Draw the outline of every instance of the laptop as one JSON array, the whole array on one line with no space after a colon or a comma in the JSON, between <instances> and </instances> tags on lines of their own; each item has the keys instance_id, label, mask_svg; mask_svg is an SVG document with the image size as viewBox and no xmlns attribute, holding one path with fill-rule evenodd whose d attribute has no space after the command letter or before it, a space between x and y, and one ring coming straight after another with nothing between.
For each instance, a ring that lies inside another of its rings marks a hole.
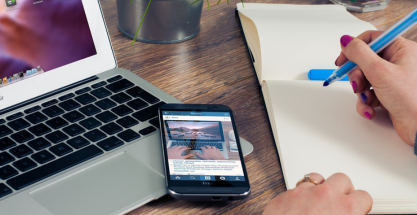
<instances>
[{"instance_id":1,"label":"laptop","mask_svg":"<svg viewBox=\"0 0 417 215\"><path fill-rule=\"evenodd\" d=\"M123 214L166 194L157 112L158 107L166 103L179 103L181 102L129 71L118 68L98 0L18 0L0 2L0 184L0 210L2 214ZM247 155L253 148L251 144L242 139L242 148Z\"/></svg>"},{"instance_id":2,"label":"laptop","mask_svg":"<svg viewBox=\"0 0 417 215\"><path fill-rule=\"evenodd\" d=\"M182 153L182 156L189 154L193 154L193 157L187 159L200 159L196 153L203 154L201 148L208 146L215 147L220 150L225 159L229 159L229 158L223 132L222 123L219 121L206 121L184 120L165 120L165 124L169 139L168 143L168 147L179 146L186 146L190 148L190 150L187 150Z\"/></svg>"}]
</instances>

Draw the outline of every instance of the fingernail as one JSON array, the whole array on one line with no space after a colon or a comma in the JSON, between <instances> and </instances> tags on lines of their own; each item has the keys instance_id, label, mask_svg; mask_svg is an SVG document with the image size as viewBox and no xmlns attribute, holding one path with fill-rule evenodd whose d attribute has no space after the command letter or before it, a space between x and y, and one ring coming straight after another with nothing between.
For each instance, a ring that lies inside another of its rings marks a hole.
<instances>
[{"instance_id":1,"label":"fingernail","mask_svg":"<svg viewBox=\"0 0 417 215\"><path fill-rule=\"evenodd\" d=\"M367 112L364 113L365 117L368 117L366 118L371 119L371 114Z\"/></svg>"},{"instance_id":2,"label":"fingernail","mask_svg":"<svg viewBox=\"0 0 417 215\"><path fill-rule=\"evenodd\" d=\"M367 98L367 97L364 93L360 93L362 94L360 95L362 100L364 104L366 104Z\"/></svg>"},{"instance_id":3,"label":"fingernail","mask_svg":"<svg viewBox=\"0 0 417 215\"><path fill-rule=\"evenodd\" d=\"M340 40L340 44L341 43L343 47L346 47L348 43L352 40L354 39L350 36L348 35L343 35Z\"/></svg>"},{"instance_id":4,"label":"fingernail","mask_svg":"<svg viewBox=\"0 0 417 215\"><path fill-rule=\"evenodd\" d=\"M357 85L356 81L352 81L352 87L355 94L356 92Z\"/></svg>"},{"instance_id":5,"label":"fingernail","mask_svg":"<svg viewBox=\"0 0 417 215\"><path fill-rule=\"evenodd\" d=\"M335 61L335 66L337 66L337 61L339 57L337 57L337 59Z\"/></svg>"}]
</instances>

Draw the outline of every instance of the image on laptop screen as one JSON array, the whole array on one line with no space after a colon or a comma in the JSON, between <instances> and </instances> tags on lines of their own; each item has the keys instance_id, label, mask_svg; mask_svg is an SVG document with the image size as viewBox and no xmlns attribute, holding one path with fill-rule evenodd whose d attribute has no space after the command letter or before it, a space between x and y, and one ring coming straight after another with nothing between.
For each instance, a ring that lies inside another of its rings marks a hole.
<instances>
[{"instance_id":1,"label":"image on laptop screen","mask_svg":"<svg viewBox=\"0 0 417 215\"><path fill-rule=\"evenodd\" d=\"M224 141L222 129L220 122L195 121L167 121L166 119L167 129L169 134L170 140L181 140L185 139L190 140L207 140Z\"/></svg>"},{"instance_id":2,"label":"image on laptop screen","mask_svg":"<svg viewBox=\"0 0 417 215\"><path fill-rule=\"evenodd\" d=\"M81 0L4 0L0 2L0 87L6 86L43 73L89 57L97 54L96 50Z\"/></svg>"}]
</instances>

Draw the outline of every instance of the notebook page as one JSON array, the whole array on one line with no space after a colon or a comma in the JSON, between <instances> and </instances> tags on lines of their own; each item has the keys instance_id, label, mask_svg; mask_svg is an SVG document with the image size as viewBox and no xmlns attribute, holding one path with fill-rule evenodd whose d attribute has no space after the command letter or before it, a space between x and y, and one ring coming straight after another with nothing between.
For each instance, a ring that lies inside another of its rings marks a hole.
<instances>
[{"instance_id":1,"label":"notebook page","mask_svg":"<svg viewBox=\"0 0 417 215\"><path fill-rule=\"evenodd\" d=\"M274 119L273 131L279 153L285 181L288 189L294 188L298 180L302 178L305 173L318 172L326 178L337 172L343 172L350 177L356 189L366 190L374 199L373 213L402 213L417 212L417 157L413 153L413 148L402 141L395 131L386 113L379 109L376 118L371 121L363 118L357 114L355 106L357 97L353 92L349 83L337 82L326 88L322 87L322 82L300 81L264 81L263 90L268 90L269 98L268 112Z\"/></svg>"},{"instance_id":2,"label":"notebook page","mask_svg":"<svg viewBox=\"0 0 417 215\"><path fill-rule=\"evenodd\" d=\"M237 3L238 11L252 20L255 24L259 36L262 61L262 80L308 80L307 74L310 69L336 69L334 62L341 51L340 46L340 36L347 34L356 36L367 30L375 30L375 27L368 23L358 19L345 10L344 6L332 5L296 5L274 4L251 4L247 3L244 8Z\"/></svg>"}]
</instances>

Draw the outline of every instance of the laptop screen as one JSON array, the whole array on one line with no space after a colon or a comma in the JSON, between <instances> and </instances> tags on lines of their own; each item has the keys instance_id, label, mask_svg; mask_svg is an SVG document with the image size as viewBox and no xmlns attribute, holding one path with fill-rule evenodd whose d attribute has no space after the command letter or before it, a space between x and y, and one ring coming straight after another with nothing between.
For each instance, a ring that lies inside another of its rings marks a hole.
<instances>
[{"instance_id":1,"label":"laptop screen","mask_svg":"<svg viewBox=\"0 0 417 215\"><path fill-rule=\"evenodd\" d=\"M0 0L0 88L49 71L86 58L97 54L93 40L81 0Z\"/></svg>"},{"instance_id":2,"label":"laptop screen","mask_svg":"<svg viewBox=\"0 0 417 215\"><path fill-rule=\"evenodd\" d=\"M199 121L183 121L177 120L173 121L165 120L167 130L170 140L184 140L207 141L205 140L214 141L224 141L223 132L222 125L221 127L221 122Z\"/></svg>"}]
</instances>

